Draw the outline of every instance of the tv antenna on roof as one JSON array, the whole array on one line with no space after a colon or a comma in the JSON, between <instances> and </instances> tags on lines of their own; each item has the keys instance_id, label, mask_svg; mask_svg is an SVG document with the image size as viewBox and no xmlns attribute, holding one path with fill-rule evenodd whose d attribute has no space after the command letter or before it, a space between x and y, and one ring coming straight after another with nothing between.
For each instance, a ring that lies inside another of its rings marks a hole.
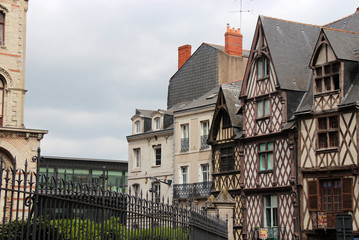
<instances>
[{"instance_id":1,"label":"tv antenna on roof","mask_svg":"<svg viewBox=\"0 0 359 240\"><path fill-rule=\"evenodd\" d=\"M242 7L242 1L244 0L240 0L240 10L238 11L227 11L230 13L238 13L239 11L240 15L240 29L242 30L241 26L242 20L242 13L245 12L252 12L253 14L253 10L243 10ZM254 0L250 0L252 1Z\"/></svg>"}]
</instances>

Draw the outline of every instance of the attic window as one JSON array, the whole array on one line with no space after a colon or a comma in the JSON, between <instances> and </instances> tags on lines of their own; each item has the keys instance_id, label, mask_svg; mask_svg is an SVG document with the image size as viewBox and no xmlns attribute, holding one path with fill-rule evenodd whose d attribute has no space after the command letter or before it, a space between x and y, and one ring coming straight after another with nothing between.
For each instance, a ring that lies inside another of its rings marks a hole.
<instances>
[{"instance_id":1,"label":"attic window","mask_svg":"<svg viewBox=\"0 0 359 240\"><path fill-rule=\"evenodd\" d=\"M268 77L269 73L269 62L267 58L266 57L262 57L257 60L257 72L258 80Z\"/></svg>"},{"instance_id":2,"label":"attic window","mask_svg":"<svg viewBox=\"0 0 359 240\"><path fill-rule=\"evenodd\" d=\"M315 91L317 94L322 93L336 91L340 89L339 81L340 63L338 62L334 62L336 63L332 63L317 67L314 71L315 75Z\"/></svg>"}]
</instances>

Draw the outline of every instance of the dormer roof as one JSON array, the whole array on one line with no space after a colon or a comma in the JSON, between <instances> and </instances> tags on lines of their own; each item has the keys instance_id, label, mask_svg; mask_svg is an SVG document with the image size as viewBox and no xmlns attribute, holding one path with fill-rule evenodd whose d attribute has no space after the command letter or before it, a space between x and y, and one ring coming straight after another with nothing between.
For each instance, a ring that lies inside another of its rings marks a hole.
<instances>
[{"instance_id":1,"label":"dormer roof","mask_svg":"<svg viewBox=\"0 0 359 240\"><path fill-rule=\"evenodd\" d=\"M269 50L280 87L282 89L298 91L307 91L307 85L310 73L310 69L308 68L309 60L313 52L316 41L320 30L319 26L295 22L263 16L259 17L268 46Z\"/></svg>"}]
</instances>

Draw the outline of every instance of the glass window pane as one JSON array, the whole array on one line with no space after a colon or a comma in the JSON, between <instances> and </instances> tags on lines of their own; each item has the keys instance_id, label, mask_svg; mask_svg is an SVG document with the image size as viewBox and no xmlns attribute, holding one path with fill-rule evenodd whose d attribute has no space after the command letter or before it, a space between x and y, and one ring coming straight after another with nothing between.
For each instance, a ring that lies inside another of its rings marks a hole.
<instances>
[{"instance_id":1,"label":"glass window pane","mask_svg":"<svg viewBox=\"0 0 359 240\"><path fill-rule=\"evenodd\" d=\"M268 150L273 150L274 143L269 143L267 144L268 146Z\"/></svg>"},{"instance_id":2,"label":"glass window pane","mask_svg":"<svg viewBox=\"0 0 359 240\"><path fill-rule=\"evenodd\" d=\"M266 170L265 158L265 154L261 154L259 155L260 161L260 170Z\"/></svg>"},{"instance_id":3,"label":"glass window pane","mask_svg":"<svg viewBox=\"0 0 359 240\"><path fill-rule=\"evenodd\" d=\"M269 99L266 99L264 102L264 116L268 116L270 113L270 103Z\"/></svg>"},{"instance_id":4,"label":"glass window pane","mask_svg":"<svg viewBox=\"0 0 359 240\"><path fill-rule=\"evenodd\" d=\"M257 117L263 117L263 101L259 101L257 104Z\"/></svg>"},{"instance_id":5,"label":"glass window pane","mask_svg":"<svg viewBox=\"0 0 359 240\"><path fill-rule=\"evenodd\" d=\"M266 144L260 144L259 147L259 151L265 151L266 149Z\"/></svg>"},{"instance_id":6,"label":"glass window pane","mask_svg":"<svg viewBox=\"0 0 359 240\"><path fill-rule=\"evenodd\" d=\"M268 153L268 169L273 169L273 154L272 153Z\"/></svg>"},{"instance_id":7,"label":"glass window pane","mask_svg":"<svg viewBox=\"0 0 359 240\"><path fill-rule=\"evenodd\" d=\"M257 67L258 77L259 79L263 77L263 72L262 74L263 68L263 63L262 61L264 60L260 59L259 59L257 63Z\"/></svg>"}]
</instances>

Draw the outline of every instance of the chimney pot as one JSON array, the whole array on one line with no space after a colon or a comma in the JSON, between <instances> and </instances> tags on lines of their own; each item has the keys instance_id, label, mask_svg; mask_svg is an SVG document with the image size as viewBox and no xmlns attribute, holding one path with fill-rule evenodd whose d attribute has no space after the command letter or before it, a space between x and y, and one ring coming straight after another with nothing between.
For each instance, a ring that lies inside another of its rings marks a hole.
<instances>
[{"instance_id":1,"label":"chimney pot","mask_svg":"<svg viewBox=\"0 0 359 240\"><path fill-rule=\"evenodd\" d=\"M227 30L225 34L225 51L226 53L231 55L242 56L243 52L242 41L243 43L243 36L240 32L240 29L230 28L229 24L228 26L227 24Z\"/></svg>"},{"instance_id":2,"label":"chimney pot","mask_svg":"<svg viewBox=\"0 0 359 240\"><path fill-rule=\"evenodd\" d=\"M187 44L186 45L180 46L178 49L178 69L180 69L184 64L191 56L191 45Z\"/></svg>"}]
</instances>

